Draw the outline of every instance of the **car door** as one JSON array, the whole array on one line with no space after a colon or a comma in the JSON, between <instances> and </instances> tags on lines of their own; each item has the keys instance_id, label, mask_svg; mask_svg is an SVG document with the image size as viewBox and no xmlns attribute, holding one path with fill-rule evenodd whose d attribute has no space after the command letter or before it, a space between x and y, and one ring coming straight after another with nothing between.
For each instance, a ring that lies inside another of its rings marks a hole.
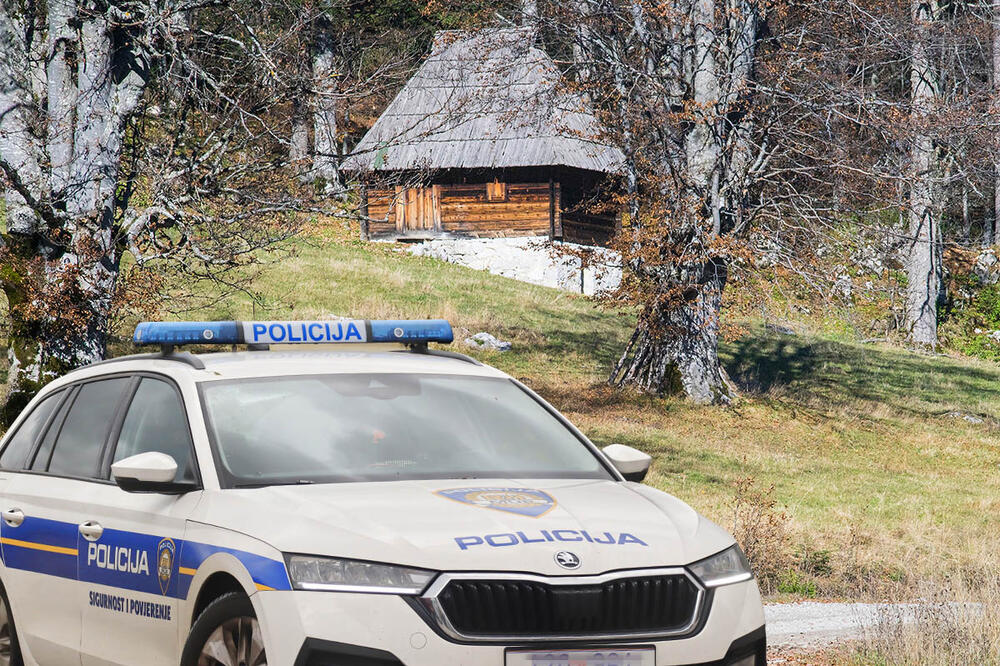
<instances>
[{"instance_id":1,"label":"car door","mask_svg":"<svg viewBox=\"0 0 1000 666\"><path fill-rule=\"evenodd\" d=\"M23 473L38 441L45 433L49 423L53 421L61 404L72 391L63 390L52 393L28 408L27 415L20 420L6 439L0 459L0 551L2 555L2 581L7 592L18 626L24 635L34 624L27 621L35 609L33 585L37 582L37 570L41 564L63 566L66 574L75 576L75 557L66 554L40 555L38 550L28 546L31 538L28 533L36 527L32 519L25 525L24 503L11 494L21 484L17 481ZM40 640L56 643L49 648L33 645L39 653L53 663L76 659L74 642L78 640L79 626L78 620L68 628L64 626L43 627L52 632ZM68 639L66 644L58 645L60 638ZM38 557L50 559L43 564ZM50 581L61 586L63 581Z\"/></svg>"},{"instance_id":2,"label":"car door","mask_svg":"<svg viewBox=\"0 0 1000 666\"><path fill-rule=\"evenodd\" d=\"M59 405L47 422L21 472L10 476L3 496L1 537L5 564L5 579L24 646L34 660L41 664L56 666L80 663L82 608L77 602L80 505L100 482L98 478L108 437L130 377L112 377L85 382L64 391Z\"/></svg>"},{"instance_id":3,"label":"car door","mask_svg":"<svg viewBox=\"0 0 1000 666\"><path fill-rule=\"evenodd\" d=\"M175 665L179 662L178 645L184 623L178 612L178 564L186 522L201 496L200 491L180 495L128 493L112 483L98 487L80 508L87 528L80 536L80 603L83 608L81 653L83 666L110 665ZM136 375L127 395L127 409L114 427L103 467L103 478L110 478L109 465L133 455L154 451L171 455L179 465L176 481L200 484L187 417L179 389L163 376Z\"/></svg>"}]
</instances>

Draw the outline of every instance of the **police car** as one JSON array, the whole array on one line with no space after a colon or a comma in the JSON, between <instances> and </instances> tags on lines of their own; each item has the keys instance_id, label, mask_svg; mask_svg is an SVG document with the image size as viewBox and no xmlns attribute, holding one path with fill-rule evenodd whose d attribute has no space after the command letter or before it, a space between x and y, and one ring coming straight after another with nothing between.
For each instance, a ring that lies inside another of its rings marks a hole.
<instances>
[{"instance_id":1,"label":"police car","mask_svg":"<svg viewBox=\"0 0 1000 666\"><path fill-rule=\"evenodd\" d=\"M641 484L651 458L622 444L599 450L552 407L515 379L463 355L427 348L453 339L447 321L374 321L143 323L135 330L136 345L161 345L159 353L125 357L88 366L51 383L31 402L4 439L0 456L0 664L243 666L442 666L664 666L670 664L761 665L766 661L761 597L744 556L730 535L673 497ZM174 348L189 343L237 346L246 350L194 356Z\"/></svg>"}]
</instances>

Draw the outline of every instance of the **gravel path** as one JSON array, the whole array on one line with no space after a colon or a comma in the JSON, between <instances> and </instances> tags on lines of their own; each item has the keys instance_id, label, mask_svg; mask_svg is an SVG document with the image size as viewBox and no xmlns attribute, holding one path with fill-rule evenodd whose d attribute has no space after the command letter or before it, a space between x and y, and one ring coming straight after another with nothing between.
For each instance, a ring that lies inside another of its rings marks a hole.
<instances>
[{"instance_id":1,"label":"gravel path","mask_svg":"<svg viewBox=\"0 0 1000 666\"><path fill-rule=\"evenodd\" d=\"M847 639L862 637L865 628L873 626L890 609L893 616L908 621L912 621L918 604L883 604L802 602L786 604L772 604L765 606L768 643L777 648L820 648Z\"/></svg>"}]
</instances>

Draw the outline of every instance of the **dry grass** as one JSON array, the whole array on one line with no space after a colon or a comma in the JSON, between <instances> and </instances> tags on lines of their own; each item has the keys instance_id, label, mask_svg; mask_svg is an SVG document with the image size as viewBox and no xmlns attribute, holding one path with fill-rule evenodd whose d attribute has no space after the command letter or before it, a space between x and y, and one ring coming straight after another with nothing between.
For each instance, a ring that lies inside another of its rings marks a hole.
<instances>
[{"instance_id":1,"label":"dry grass","mask_svg":"<svg viewBox=\"0 0 1000 666\"><path fill-rule=\"evenodd\" d=\"M515 343L511 353L476 352L482 359L527 382L562 410L598 443L622 442L645 450L656 458L648 483L675 494L725 526L732 527L737 480L752 477L761 489L773 486L777 509L788 514L788 566L777 587L784 595L878 599L914 596L921 582L974 572L997 548L991 536L1000 532L1000 366L966 359L919 355L888 347L866 346L816 336L771 334L751 325L749 334L722 347L725 365L746 396L735 408L698 408L679 400L614 391L602 383L631 331L632 317L598 308L588 299L406 254L394 245L360 243L337 229L326 229L298 243L292 256L265 270L255 286L265 301L265 310L243 298L232 298L196 314L212 318L321 317L333 314L366 317L448 317L459 329L484 330Z\"/></svg>"},{"instance_id":2,"label":"dry grass","mask_svg":"<svg viewBox=\"0 0 1000 666\"><path fill-rule=\"evenodd\" d=\"M932 595L932 599L912 607L892 608L884 610L877 624L866 632L864 639L834 652L836 663L848 664L886 666L947 666L960 665L995 666L1000 664L1000 581L993 576L989 581L982 580L975 588L956 581Z\"/></svg>"}]
</instances>

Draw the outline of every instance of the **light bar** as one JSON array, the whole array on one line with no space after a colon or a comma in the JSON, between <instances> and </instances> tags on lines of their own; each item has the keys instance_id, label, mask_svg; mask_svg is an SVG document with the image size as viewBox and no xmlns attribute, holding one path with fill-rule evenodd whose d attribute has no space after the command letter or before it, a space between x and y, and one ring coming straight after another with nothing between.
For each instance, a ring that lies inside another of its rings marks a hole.
<instances>
[{"instance_id":1,"label":"light bar","mask_svg":"<svg viewBox=\"0 0 1000 666\"><path fill-rule=\"evenodd\" d=\"M442 320L330 320L326 321L235 321L213 322L141 322L136 328L133 339L135 345L224 344L318 344L341 343L390 343L395 342L407 344L434 342L449 343L453 341L453 333L449 322Z\"/></svg>"}]
</instances>

